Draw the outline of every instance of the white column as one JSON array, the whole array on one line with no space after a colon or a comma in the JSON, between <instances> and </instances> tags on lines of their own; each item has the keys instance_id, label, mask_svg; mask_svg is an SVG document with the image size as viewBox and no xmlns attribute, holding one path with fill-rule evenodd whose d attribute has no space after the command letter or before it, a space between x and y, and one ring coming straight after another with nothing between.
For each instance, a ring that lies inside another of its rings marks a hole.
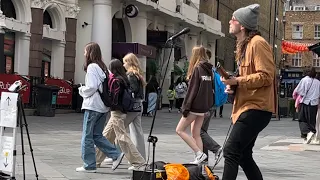
<instances>
[{"instance_id":1,"label":"white column","mask_svg":"<svg viewBox=\"0 0 320 180\"><path fill-rule=\"evenodd\" d=\"M215 65L216 60L216 56L215 51L216 42L208 42L208 48L211 52L212 56L210 60L213 65Z\"/></svg>"},{"instance_id":2,"label":"white column","mask_svg":"<svg viewBox=\"0 0 320 180\"><path fill-rule=\"evenodd\" d=\"M93 5L93 10L92 31L92 41L98 43L100 46L102 53L102 57L105 63L108 65L111 59L112 39L112 0L94 0Z\"/></svg>"},{"instance_id":3,"label":"white column","mask_svg":"<svg viewBox=\"0 0 320 180\"><path fill-rule=\"evenodd\" d=\"M170 57L169 57L171 49L172 48L165 48L163 52L165 53L165 55L163 61L162 77L164 77L164 78L160 80L164 80L162 94L163 98L162 103L165 104L169 104L169 101L166 95L167 91L169 88L171 84L171 73L174 67L174 50L173 48L172 53ZM165 25L165 30L173 34L175 33L174 24L170 23L169 23ZM166 72L165 72L168 61L169 61L168 67ZM167 74L164 74L165 73Z\"/></svg>"},{"instance_id":4,"label":"white column","mask_svg":"<svg viewBox=\"0 0 320 180\"><path fill-rule=\"evenodd\" d=\"M16 45L15 49L14 66L14 72L16 72L19 74L24 75L28 75L29 73L29 64L30 46L30 40L31 34L29 33L22 33L18 32L14 35L16 35Z\"/></svg>"},{"instance_id":5,"label":"white column","mask_svg":"<svg viewBox=\"0 0 320 180\"><path fill-rule=\"evenodd\" d=\"M207 47L208 43L208 40L207 35L203 34L205 33L200 33L199 36L200 40L199 38L199 44L197 45L203 45L201 46Z\"/></svg>"},{"instance_id":6,"label":"white column","mask_svg":"<svg viewBox=\"0 0 320 180\"><path fill-rule=\"evenodd\" d=\"M197 35L190 34L185 37L186 39L185 38L186 49L185 47L187 58L188 56L188 60L189 62L192 54L192 50L197 44Z\"/></svg>"},{"instance_id":7,"label":"white column","mask_svg":"<svg viewBox=\"0 0 320 180\"><path fill-rule=\"evenodd\" d=\"M132 28L132 42L135 42L146 45L147 43L147 16L145 12L139 12L138 16L130 20ZM146 59L148 59L144 56L138 56L138 59L139 57L141 67L145 75L146 75Z\"/></svg>"},{"instance_id":8,"label":"white column","mask_svg":"<svg viewBox=\"0 0 320 180\"><path fill-rule=\"evenodd\" d=\"M52 50L51 65L51 69L50 74L55 78L59 78L63 79L64 77L64 62L65 56L64 58L65 46L65 42L63 41L58 41L52 40Z\"/></svg>"}]
</instances>

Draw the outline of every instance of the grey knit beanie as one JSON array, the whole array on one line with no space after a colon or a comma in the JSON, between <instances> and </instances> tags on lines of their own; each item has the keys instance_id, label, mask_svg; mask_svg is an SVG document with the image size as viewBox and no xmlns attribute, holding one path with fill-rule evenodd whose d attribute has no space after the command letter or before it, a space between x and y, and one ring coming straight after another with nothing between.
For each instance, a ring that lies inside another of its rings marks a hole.
<instances>
[{"instance_id":1,"label":"grey knit beanie","mask_svg":"<svg viewBox=\"0 0 320 180\"><path fill-rule=\"evenodd\" d=\"M241 25L250 30L256 30L257 28L258 23L259 9L260 5L258 4L253 4L246 7L241 8L237 10L233 13L233 15L235 18Z\"/></svg>"}]
</instances>

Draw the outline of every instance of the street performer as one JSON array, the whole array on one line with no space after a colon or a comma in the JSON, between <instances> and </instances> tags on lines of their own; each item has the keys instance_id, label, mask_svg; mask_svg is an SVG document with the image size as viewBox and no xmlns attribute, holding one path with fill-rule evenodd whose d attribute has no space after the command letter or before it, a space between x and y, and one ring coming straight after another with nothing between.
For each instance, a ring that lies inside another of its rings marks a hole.
<instances>
[{"instance_id":1,"label":"street performer","mask_svg":"<svg viewBox=\"0 0 320 180\"><path fill-rule=\"evenodd\" d=\"M229 33L235 35L237 40L236 53L236 61L238 65L238 72L236 77L222 78L222 80L227 86L227 93L235 92L235 97L233 105L232 116L233 128L227 141L223 152L225 160L224 170L222 180L236 180L239 165L241 166L246 175L249 180L263 180L262 175L252 156L252 150L259 133L269 124L273 113L275 113L276 103L275 75L276 69L271 48L267 41L263 38L257 30L258 24L259 8L259 4L254 4L241 8L234 12L232 18L229 22ZM235 91L231 90L230 86L236 86Z\"/></svg>"}]
</instances>

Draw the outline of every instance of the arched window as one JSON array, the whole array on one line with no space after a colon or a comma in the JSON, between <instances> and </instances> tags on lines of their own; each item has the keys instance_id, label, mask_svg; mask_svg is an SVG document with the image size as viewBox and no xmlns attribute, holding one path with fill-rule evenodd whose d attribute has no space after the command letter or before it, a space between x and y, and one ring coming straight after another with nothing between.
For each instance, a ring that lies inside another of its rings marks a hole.
<instances>
[{"instance_id":1,"label":"arched window","mask_svg":"<svg viewBox=\"0 0 320 180\"><path fill-rule=\"evenodd\" d=\"M16 12L13 4L11 0L1 0L1 10L5 16L9 18L13 18L16 19Z\"/></svg>"},{"instance_id":2,"label":"arched window","mask_svg":"<svg viewBox=\"0 0 320 180\"><path fill-rule=\"evenodd\" d=\"M122 19L118 19L114 17L113 16L112 23L112 42L126 42L126 36L125 31L124 24Z\"/></svg>"},{"instance_id":3,"label":"arched window","mask_svg":"<svg viewBox=\"0 0 320 180\"><path fill-rule=\"evenodd\" d=\"M52 21L51 17L47 10L45 10L43 16L43 24L45 25L49 25L51 29L52 27L53 29Z\"/></svg>"}]
</instances>

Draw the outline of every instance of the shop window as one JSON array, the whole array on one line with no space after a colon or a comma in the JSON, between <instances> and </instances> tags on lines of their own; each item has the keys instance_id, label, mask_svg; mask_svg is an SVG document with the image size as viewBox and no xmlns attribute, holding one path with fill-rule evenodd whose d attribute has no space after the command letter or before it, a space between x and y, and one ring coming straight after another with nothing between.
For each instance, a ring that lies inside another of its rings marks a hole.
<instances>
[{"instance_id":1,"label":"shop window","mask_svg":"<svg viewBox=\"0 0 320 180\"><path fill-rule=\"evenodd\" d=\"M4 53L6 65L6 72L7 74L11 74L14 73L14 62L15 44L15 33L11 32L6 32L4 38Z\"/></svg>"},{"instance_id":2,"label":"shop window","mask_svg":"<svg viewBox=\"0 0 320 180\"><path fill-rule=\"evenodd\" d=\"M51 61L51 51L48 50L44 48L43 50L42 63L41 76L44 77L50 77Z\"/></svg>"}]
</instances>

